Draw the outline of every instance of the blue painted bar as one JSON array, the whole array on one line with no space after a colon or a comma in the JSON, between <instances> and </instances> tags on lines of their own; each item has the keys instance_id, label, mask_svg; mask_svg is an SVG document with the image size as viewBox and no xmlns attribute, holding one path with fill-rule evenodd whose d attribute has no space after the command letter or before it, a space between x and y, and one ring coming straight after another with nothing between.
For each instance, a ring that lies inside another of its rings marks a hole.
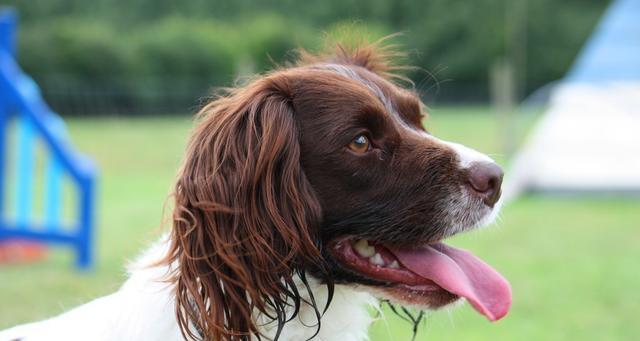
<instances>
[{"instance_id":1,"label":"blue painted bar","mask_svg":"<svg viewBox=\"0 0 640 341\"><path fill-rule=\"evenodd\" d=\"M17 16L14 10L5 7L2 11L2 17L0 21L0 50L4 50L13 56L15 56L16 46L16 36L15 32L17 31Z\"/></svg>"},{"instance_id":2,"label":"blue painted bar","mask_svg":"<svg viewBox=\"0 0 640 341\"><path fill-rule=\"evenodd\" d=\"M95 180L98 171L92 161L75 151L67 138L63 120L47 106L42 97L38 86L30 77L24 74L15 60L16 14L12 11L0 10L0 241L11 239L21 239L39 242L66 245L73 247L77 253L76 266L82 270L90 269L93 262L93 243L95 212ZM6 142L8 118L15 116L18 120L16 145L16 191L15 195L17 220L8 221L6 210L2 210L2 199L6 191L6 170L8 166L7 153L9 147L14 147ZM45 184L44 193L45 215L42 223L35 222L32 215L33 201L35 142L37 138L42 140L48 153L45 168ZM64 226L61 218L63 205L62 186L66 173L78 194L78 204L75 210L75 226Z\"/></svg>"},{"instance_id":3,"label":"blue painted bar","mask_svg":"<svg viewBox=\"0 0 640 341\"><path fill-rule=\"evenodd\" d=\"M62 223L62 212L63 208L62 203L63 198L62 195L62 189L64 170L61 163L52 154L48 161L45 172L45 181L44 222L45 226L57 226Z\"/></svg>"},{"instance_id":4,"label":"blue painted bar","mask_svg":"<svg viewBox=\"0 0 640 341\"><path fill-rule=\"evenodd\" d=\"M5 216L5 197L6 181L7 149L6 142L7 125L11 116L11 109L10 100L6 93L0 91L0 229ZM6 51L11 55L15 55L15 34L17 23L17 17L12 10L5 10L0 21L0 51Z\"/></svg>"},{"instance_id":5,"label":"blue painted bar","mask_svg":"<svg viewBox=\"0 0 640 341\"><path fill-rule=\"evenodd\" d=\"M59 244L72 244L77 241L77 237L74 233L54 232L44 232L32 230L30 225L16 225L9 229L0 231L0 241L7 239L17 239L30 241L54 243ZM52 227L44 226L40 228L50 230L56 230Z\"/></svg>"},{"instance_id":6,"label":"blue painted bar","mask_svg":"<svg viewBox=\"0 0 640 341\"><path fill-rule=\"evenodd\" d=\"M93 179L87 179L83 184L79 208L80 212L80 229L78 232L78 255L76 265L79 269L85 270L89 268L93 262L93 225L95 220L94 215L94 205L93 201L94 197L94 183Z\"/></svg>"},{"instance_id":7,"label":"blue painted bar","mask_svg":"<svg viewBox=\"0 0 640 341\"><path fill-rule=\"evenodd\" d=\"M21 224L27 224L32 216L33 200L34 169L35 149L35 133L34 126L28 121L23 118L17 120L16 124L17 136L17 148L15 173L16 181L15 193L16 207L16 221Z\"/></svg>"},{"instance_id":8,"label":"blue painted bar","mask_svg":"<svg viewBox=\"0 0 640 341\"><path fill-rule=\"evenodd\" d=\"M31 87L25 85L31 83L26 75L22 74L17 64L4 51L0 51L0 75L5 77L0 77L0 91L6 91L6 95L14 101L15 109L23 116L30 118L36 129L45 143L52 148L52 152L57 156L64 167L74 179L79 182L88 177L94 176L96 172L95 166L90 162L79 163L78 158L80 158L79 154L75 152L69 144L60 142L45 125L43 118L54 114L39 95L35 98L28 97L31 93Z\"/></svg>"},{"instance_id":9,"label":"blue painted bar","mask_svg":"<svg viewBox=\"0 0 640 341\"><path fill-rule=\"evenodd\" d=\"M62 195L62 187L64 179L64 170L63 166L54 153L50 153L47 165L45 171L45 207L44 224L48 226L56 226L62 224L62 215L63 209L62 200L64 199ZM65 140L66 131L64 123L58 116L49 116L47 124L51 131L58 139Z\"/></svg>"},{"instance_id":10,"label":"blue painted bar","mask_svg":"<svg viewBox=\"0 0 640 341\"><path fill-rule=\"evenodd\" d=\"M5 168L7 164L6 157L7 157L6 152L7 148L6 143L6 133L8 128L7 126L9 115L4 108L4 102L0 93L0 230L2 227L3 221L6 213L5 210L5 193L6 175Z\"/></svg>"}]
</instances>

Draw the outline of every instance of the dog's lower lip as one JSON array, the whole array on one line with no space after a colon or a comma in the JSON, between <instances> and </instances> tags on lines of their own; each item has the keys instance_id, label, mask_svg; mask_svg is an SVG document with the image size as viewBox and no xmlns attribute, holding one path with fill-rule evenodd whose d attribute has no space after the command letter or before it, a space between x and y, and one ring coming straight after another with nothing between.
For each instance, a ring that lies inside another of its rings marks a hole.
<instances>
[{"instance_id":1,"label":"dog's lower lip","mask_svg":"<svg viewBox=\"0 0 640 341\"><path fill-rule=\"evenodd\" d=\"M409 290L420 291L420 292L439 291L447 291L435 284L432 285L426 284L413 285L399 284L399 286L403 287Z\"/></svg>"}]
</instances>

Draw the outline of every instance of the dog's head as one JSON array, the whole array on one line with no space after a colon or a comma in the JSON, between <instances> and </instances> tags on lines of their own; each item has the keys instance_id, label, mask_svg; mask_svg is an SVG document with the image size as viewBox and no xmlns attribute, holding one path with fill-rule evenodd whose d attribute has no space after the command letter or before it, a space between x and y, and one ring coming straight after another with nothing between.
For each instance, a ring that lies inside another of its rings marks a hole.
<instances>
[{"instance_id":1,"label":"dog's head","mask_svg":"<svg viewBox=\"0 0 640 341\"><path fill-rule=\"evenodd\" d=\"M252 318L257 313L272 317L280 327L295 315L303 299L296 278L305 282L308 273L329 286L359 284L360 288L397 303L424 308L437 308L463 297L490 319L500 318L508 309L509 286L495 271L470 254L439 243L443 238L491 222L497 211L502 172L488 157L459 145L440 141L423 129L423 106L417 94L394 83L385 49L371 45L350 49L340 47L327 56L307 56L297 65L269 73L212 101L201 110L176 187L172 247L169 261L180 264L174 275L180 326L187 335L196 330L206 339L232 339L260 333Z\"/></svg>"}]
</instances>

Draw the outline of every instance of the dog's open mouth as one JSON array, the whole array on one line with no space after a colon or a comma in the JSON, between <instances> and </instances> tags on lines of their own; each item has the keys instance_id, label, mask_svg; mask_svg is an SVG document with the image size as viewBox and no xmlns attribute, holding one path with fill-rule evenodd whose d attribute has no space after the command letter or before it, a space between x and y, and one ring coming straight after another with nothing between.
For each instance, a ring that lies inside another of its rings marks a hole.
<instances>
[{"instance_id":1,"label":"dog's open mouth","mask_svg":"<svg viewBox=\"0 0 640 341\"><path fill-rule=\"evenodd\" d=\"M509 283L495 270L470 252L448 246L440 242L411 249L389 247L365 239L345 238L339 240L332 245L331 252L343 265L365 277L388 283L387 293L413 304L436 308L452 302L462 296L478 311L492 321L498 320L507 314L511 304L511 289Z\"/></svg>"}]
</instances>

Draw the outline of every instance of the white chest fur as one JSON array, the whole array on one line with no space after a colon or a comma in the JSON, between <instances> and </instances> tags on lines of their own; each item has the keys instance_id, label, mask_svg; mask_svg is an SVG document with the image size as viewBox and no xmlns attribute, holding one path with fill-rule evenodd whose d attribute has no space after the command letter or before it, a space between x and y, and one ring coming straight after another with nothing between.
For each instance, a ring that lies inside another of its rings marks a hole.
<instances>
[{"instance_id":1,"label":"white chest fur","mask_svg":"<svg viewBox=\"0 0 640 341\"><path fill-rule=\"evenodd\" d=\"M173 295L173 288L162 280L168 269L167 267L147 267L166 253L165 243L159 242L151 248L130 267L130 278L117 292L90 302L51 319L16 327L0 333L0 341L19 339L23 341L56 340L94 340L98 341L145 340L159 340L174 341L183 340L175 318ZM320 340L338 340L351 341L367 339L367 328L373 320L367 306L378 304L376 300L369 294L347 286L337 285L331 305L322 318L321 327L316 338ZM298 317L286 324L280 336L280 340L306 340L316 332L316 313L310 306L302 304ZM327 291L325 286L311 280L310 284L317 302L326 302ZM273 336L276 330L275 325L259 323L264 325L264 335Z\"/></svg>"}]
</instances>

